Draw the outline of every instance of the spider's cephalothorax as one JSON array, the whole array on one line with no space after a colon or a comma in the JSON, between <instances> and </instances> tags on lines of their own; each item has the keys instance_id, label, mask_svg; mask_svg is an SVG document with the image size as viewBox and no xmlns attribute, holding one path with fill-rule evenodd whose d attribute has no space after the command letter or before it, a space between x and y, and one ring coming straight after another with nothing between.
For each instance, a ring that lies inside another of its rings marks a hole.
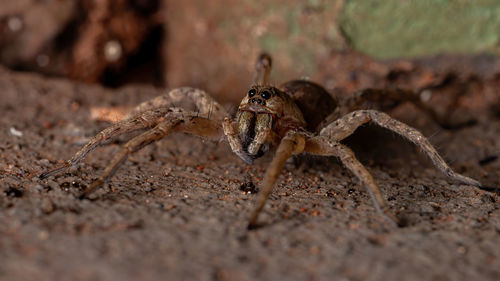
<instances>
[{"instance_id":1,"label":"spider's cephalothorax","mask_svg":"<svg viewBox=\"0 0 500 281\"><path fill-rule=\"evenodd\" d=\"M239 156L248 164L252 164L252 160L261 156L267 151L270 145L275 145L284 135L287 131L306 127L306 123L300 110L290 96L274 87L256 85L251 88L243 99L238 109L236 117L236 121L238 125L239 138L244 154Z\"/></svg>"},{"instance_id":2,"label":"spider's cephalothorax","mask_svg":"<svg viewBox=\"0 0 500 281\"><path fill-rule=\"evenodd\" d=\"M395 222L400 222L392 213L373 177L356 158L352 150L340 142L354 132L359 126L370 122L395 132L418 146L444 174L455 180L469 185L480 186L478 181L456 173L450 168L424 136L418 131L380 111L361 109L365 101L376 103L390 100L392 105L409 100L440 123L440 119L433 109L421 102L417 95L411 91L366 89L358 92L346 99L335 99L322 87L312 82L301 80L290 81L278 87L269 86L269 75L271 67L271 57L263 53L257 61L253 85L245 95L234 117L228 116L223 107L202 90L191 88L177 88L140 105L123 120L114 124L94 137L68 161L63 165L40 175L42 179L75 165L81 161L85 155L97 147L110 142L119 136L135 131L147 130L128 141L116 155L98 180L89 185L81 197L85 197L112 176L119 166L130 154L155 141L159 140L172 132L183 132L218 141L224 136L233 152L249 164L266 152L270 146L277 146L276 153L266 172L256 206L249 220L249 228L255 227L260 213L286 161L294 154L305 153L316 155L338 157L345 167L353 173L368 190L378 211Z\"/></svg>"}]
</instances>

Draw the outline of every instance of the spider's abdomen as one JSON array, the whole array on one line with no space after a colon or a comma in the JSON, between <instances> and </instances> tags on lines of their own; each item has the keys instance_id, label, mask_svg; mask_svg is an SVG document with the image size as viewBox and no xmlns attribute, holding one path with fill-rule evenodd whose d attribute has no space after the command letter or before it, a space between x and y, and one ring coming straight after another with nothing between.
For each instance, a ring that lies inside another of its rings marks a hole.
<instances>
[{"instance_id":1,"label":"spider's abdomen","mask_svg":"<svg viewBox=\"0 0 500 281\"><path fill-rule=\"evenodd\" d=\"M313 82L302 80L293 80L283 84L278 88L290 96L291 96L301 111L305 120L307 123L307 130L315 132L318 126L328 115L334 111L337 106L337 101L321 86Z\"/></svg>"}]
</instances>

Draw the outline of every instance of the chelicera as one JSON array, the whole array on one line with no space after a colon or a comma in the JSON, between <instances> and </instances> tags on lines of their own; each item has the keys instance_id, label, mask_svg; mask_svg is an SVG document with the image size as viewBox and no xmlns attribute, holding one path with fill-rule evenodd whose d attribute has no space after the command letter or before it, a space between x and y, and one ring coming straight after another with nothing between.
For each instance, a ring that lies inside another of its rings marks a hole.
<instances>
[{"instance_id":1,"label":"chelicera","mask_svg":"<svg viewBox=\"0 0 500 281\"><path fill-rule=\"evenodd\" d=\"M322 87L312 82L303 80L292 80L278 87L268 85L272 61L270 55L262 54L257 61L253 86L248 91L243 98L234 117L228 116L224 108L204 91L192 88L177 88L139 105L122 121L116 123L100 132L63 165L40 175L42 179L78 164L87 154L97 147L109 142L121 135L135 131L145 131L127 142L115 156L98 179L88 186L81 196L85 197L109 179L128 156L145 146L161 139L173 132L182 132L217 141L225 137L232 151L248 164L268 152L270 147L277 147L275 154L266 172L255 208L249 219L248 228L254 228L257 224L258 217L286 161L293 155L304 153L323 156L334 156L340 159L343 165L355 175L367 189L377 210L396 224L401 223L391 211L374 179L364 166L357 160L352 150L340 142L351 134L360 126L370 122L395 132L418 146L433 162L436 167L453 180L469 185L480 186L478 181L454 172L446 163L431 144L420 132L380 111L361 109L365 101L377 102L390 101L394 104L405 101L410 101L439 121L434 111L421 101L418 95L410 91L367 89L356 93L349 98L334 98Z\"/></svg>"}]
</instances>

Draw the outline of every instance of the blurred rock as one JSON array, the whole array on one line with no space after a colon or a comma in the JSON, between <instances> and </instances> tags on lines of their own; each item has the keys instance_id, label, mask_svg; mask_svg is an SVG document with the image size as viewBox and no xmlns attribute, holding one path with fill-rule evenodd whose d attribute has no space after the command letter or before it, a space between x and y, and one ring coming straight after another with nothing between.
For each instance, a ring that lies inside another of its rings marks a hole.
<instances>
[{"instance_id":1,"label":"blurred rock","mask_svg":"<svg viewBox=\"0 0 500 281\"><path fill-rule=\"evenodd\" d=\"M142 1L124 0L113 1L109 0L87 0L80 2L85 13L85 19L81 26L73 48L71 62L67 69L68 76L87 82L100 82L112 86L116 86L136 81L145 81L155 84L161 84L162 78L154 75L155 64L150 65L150 71L140 68L149 62L155 62L161 64L162 60L156 59L160 54L154 52L162 43L161 17L156 16L160 7L160 0L146 0ZM141 48L151 48L146 51ZM149 38L152 34L155 38ZM147 77L146 73L151 74Z\"/></svg>"},{"instance_id":2,"label":"blurred rock","mask_svg":"<svg viewBox=\"0 0 500 281\"><path fill-rule=\"evenodd\" d=\"M92 83L100 83L110 86L117 86L133 82L145 82L157 85L163 85L162 65L163 60L157 58L162 55L158 51L162 43L163 33L162 17L155 16L161 7L161 0L126 0L110 1L106 0L64 1L51 0L45 1L23 0L21 1L9 1L0 7L0 63L14 70L34 71L49 75L66 76Z\"/></svg>"},{"instance_id":3,"label":"blurred rock","mask_svg":"<svg viewBox=\"0 0 500 281\"><path fill-rule=\"evenodd\" d=\"M61 1L47 1L22 0L18 1L2 1L0 8L0 63L15 69L45 72L51 72L62 73L61 66L56 61L60 58L55 58L54 50L58 36L71 21L75 18L77 1L73 0Z\"/></svg>"},{"instance_id":4,"label":"blurred rock","mask_svg":"<svg viewBox=\"0 0 500 281\"><path fill-rule=\"evenodd\" d=\"M169 44L164 46L167 62L166 80L171 87L186 85L204 88L223 101L238 101L252 80L254 61L262 50L268 52L274 57L272 77L272 82L279 84L288 79L312 76L317 69L317 64L329 56L332 50L344 49L345 44L336 25L336 18L342 7L342 1L289 1L281 0L261 2L244 2L232 0L212 1L178 1L166 0L166 18L168 18L168 32Z\"/></svg>"}]
</instances>

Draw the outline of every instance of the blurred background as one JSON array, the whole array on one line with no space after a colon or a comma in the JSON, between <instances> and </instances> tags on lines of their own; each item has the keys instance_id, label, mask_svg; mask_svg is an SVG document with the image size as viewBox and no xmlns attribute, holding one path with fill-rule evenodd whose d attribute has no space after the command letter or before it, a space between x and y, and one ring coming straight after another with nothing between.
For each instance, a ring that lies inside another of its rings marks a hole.
<instances>
[{"instance_id":1,"label":"blurred background","mask_svg":"<svg viewBox=\"0 0 500 281\"><path fill-rule=\"evenodd\" d=\"M420 91L452 82L462 83L486 79L498 81L499 66L494 57L500 53L500 2L496 0L459 1L453 0L426 1L374 0L353 1L343 0L284 0L250 1L222 0L217 1L129 0L4 0L0 6L0 64L13 70L38 72L48 76L65 77L90 83L98 83L108 87L119 87L128 84L150 84L162 87L173 87L187 85L205 89L224 102L237 102L251 81L254 60L260 51L268 51L274 58L272 78L276 84L298 77L308 77L321 83L328 88L348 92L364 87L402 86Z\"/></svg>"}]
</instances>

